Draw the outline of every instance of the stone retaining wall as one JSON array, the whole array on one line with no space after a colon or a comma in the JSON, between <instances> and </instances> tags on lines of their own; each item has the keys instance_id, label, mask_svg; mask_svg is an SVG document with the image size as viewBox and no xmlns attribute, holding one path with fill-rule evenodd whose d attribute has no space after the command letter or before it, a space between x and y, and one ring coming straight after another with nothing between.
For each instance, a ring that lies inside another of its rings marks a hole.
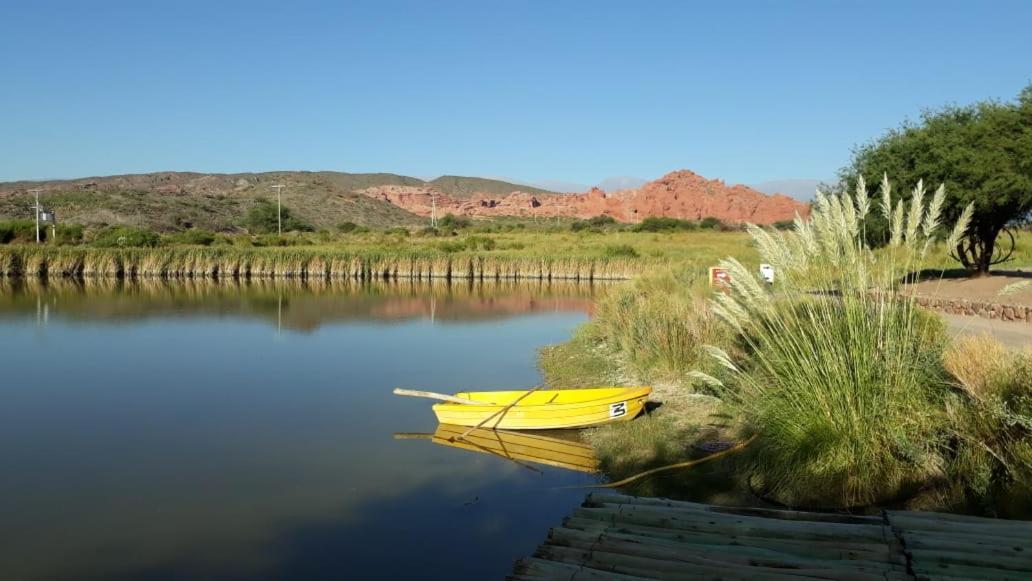
<instances>
[{"instance_id":1,"label":"stone retaining wall","mask_svg":"<svg viewBox=\"0 0 1032 581\"><path fill-rule=\"evenodd\" d=\"M929 309L949 314L972 316L1008 321L1019 321L1032 323L1032 306L1003 304L958 298L942 297L932 297L918 295L916 299L918 304Z\"/></svg>"}]
</instances>

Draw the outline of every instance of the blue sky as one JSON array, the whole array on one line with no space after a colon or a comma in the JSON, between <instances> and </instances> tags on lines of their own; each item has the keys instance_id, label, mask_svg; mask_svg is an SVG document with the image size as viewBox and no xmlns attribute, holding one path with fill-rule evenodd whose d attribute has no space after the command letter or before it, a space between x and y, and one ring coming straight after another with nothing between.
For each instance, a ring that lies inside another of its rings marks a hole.
<instances>
[{"instance_id":1,"label":"blue sky","mask_svg":"<svg viewBox=\"0 0 1032 581\"><path fill-rule=\"evenodd\" d=\"M1032 78L1032 2L898 2L775 1L765 2L375 1L364 2L164 1L0 1L0 180L69 177L164 170L227 172L290 169L394 172L425 177L447 174L503 176L530 181L552 179L591 183L619 174L653 178L678 168L744 183L793 177L828 178L847 161L851 148L929 107L989 98L1012 99Z\"/></svg>"}]
</instances>

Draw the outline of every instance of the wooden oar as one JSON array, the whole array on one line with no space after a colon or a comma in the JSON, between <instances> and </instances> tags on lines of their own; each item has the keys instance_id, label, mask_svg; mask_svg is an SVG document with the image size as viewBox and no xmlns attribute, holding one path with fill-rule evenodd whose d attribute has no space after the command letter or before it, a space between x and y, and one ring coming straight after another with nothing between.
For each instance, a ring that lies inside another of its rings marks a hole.
<instances>
[{"instance_id":1,"label":"wooden oar","mask_svg":"<svg viewBox=\"0 0 1032 581\"><path fill-rule=\"evenodd\" d=\"M542 387L544 385L538 385L517 398L512 402L486 418L476 425L470 428L460 435L449 439L452 441L465 439L465 437L473 431L479 428L492 419L508 411L520 401Z\"/></svg>"},{"instance_id":2,"label":"wooden oar","mask_svg":"<svg viewBox=\"0 0 1032 581\"><path fill-rule=\"evenodd\" d=\"M393 439L398 440L413 440L417 439L422 440L432 440L434 434L428 433L397 432L393 434Z\"/></svg>"},{"instance_id":3,"label":"wooden oar","mask_svg":"<svg viewBox=\"0 0 1032 581\"><path fill-rule=\"evenodd\" d=\"M444 394L433 392L400 388L396 388L392 391L396 395L427 398L467 405L490 405L485 402L462 398Z\"/></svg>"}]
</instances>

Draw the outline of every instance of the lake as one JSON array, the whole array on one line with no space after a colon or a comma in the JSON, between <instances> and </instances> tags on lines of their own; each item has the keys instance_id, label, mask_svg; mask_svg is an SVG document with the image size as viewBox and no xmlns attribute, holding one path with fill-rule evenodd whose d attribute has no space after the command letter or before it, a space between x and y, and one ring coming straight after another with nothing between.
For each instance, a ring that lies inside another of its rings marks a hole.
<instances>
[{"instance_id":1,"label":"lake","mask_svg":"<svg viewBox=\"0 0 1032 581\"><path fill-rule=\"evenodd\" d=\"M541 381L535 353L543 345L564 341L589 316L593 287L552 284L396 283L392 284L182 281L0 281L0 577L15 579L95 579L500 578L516 558L531 554L546 532L583 499L585 491L560 487L593 483L595 475L441 445L427 439L437 426L428 400L393 396L392 388L402 386L446 392L533 386Z\"/></svg>"}]
</instances>

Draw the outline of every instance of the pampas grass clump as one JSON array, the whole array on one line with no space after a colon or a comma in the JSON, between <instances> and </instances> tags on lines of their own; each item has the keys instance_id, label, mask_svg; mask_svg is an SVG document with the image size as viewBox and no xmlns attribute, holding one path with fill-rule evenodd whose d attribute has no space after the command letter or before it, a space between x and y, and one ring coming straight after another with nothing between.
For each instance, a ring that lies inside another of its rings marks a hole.
<instances>
[{"instance_id":1,"label":"pampas grass clump","mask_svg":"<svg viewBox=\"0 0 1032 581\"><path fill-rule=\"evenodd\" d=\"M899 291L901 282L918 269L939 240L940 212L945 193L941 186L929 199L922 184L916 186L909 202L894 201L886 178L877 204L861 181L854 195L818 195L808 222L797 217L793 231L780 233L749 226L763 261L775 267L776 282L769 287L734 258L721 263L731 274L730 292L716 296L710 307L736 333L744 355L739 362L720 349L710 348L711 355L728 371L726 382L699 371L697 378L720 387L727 402L741 414L748 429L759 436L752 448L753 483L779 501L795 506L832 507L865 505L895 497L944 470L937 439L944 421L941 402L947 377L941 362L947 339L940 318L919 310L914 300ZM876 204L892 226L886 248L876 250L866 244L865 222ZM947 249L963 234L970 217L970 207L947 237Z\"/></svg>"}]
</instances>

